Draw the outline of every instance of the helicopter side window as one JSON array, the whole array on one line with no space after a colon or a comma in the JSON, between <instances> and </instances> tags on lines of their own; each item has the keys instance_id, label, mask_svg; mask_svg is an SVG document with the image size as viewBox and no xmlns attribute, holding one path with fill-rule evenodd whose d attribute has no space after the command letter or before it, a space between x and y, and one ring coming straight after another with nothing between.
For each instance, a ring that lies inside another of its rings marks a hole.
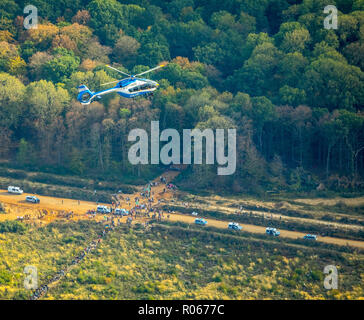
<instances>
[{"instance_id":1,"label":"helicopter side window","mask_svg":"<svg viewBox=\"0 0 364 320\"><path fill-rule=\"evenodd\" d=\"M150 89L153 87L148 83L145 84L141 86L141 90L145 90Z\"/></svg>"},{"instance_id":2,"label":"helicopter side window","mask_svg":"<svg viewBox=\"0 0 364 320\"><path fill-rule=\"evenodd\" d=\"M130 87L129 92L135 92L139 90L139 88L137 85L136 87L131 88Z\"/></svg>"},{"instance_id":3,"label":"helicopter side window","mask_svg":"<svg viewBox=\"0 0 364 320\"><path fill-rule=\"evenodd\" d=\"M133 92L135 92L145 90L151 89L155 87L155 86L151 85L153 84L146 83L146 84L141 85L130 88L128 91L132 93Z\"/></svg>"}]
</instances>

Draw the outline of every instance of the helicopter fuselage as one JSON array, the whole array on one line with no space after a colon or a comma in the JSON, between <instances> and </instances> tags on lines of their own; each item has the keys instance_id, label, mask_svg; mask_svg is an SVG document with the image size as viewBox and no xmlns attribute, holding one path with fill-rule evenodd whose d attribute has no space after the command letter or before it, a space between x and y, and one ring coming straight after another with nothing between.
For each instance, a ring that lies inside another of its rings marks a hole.
<instances>
[{"instance_id":1,"label":"helicopter fuselage","mask_svg":"<svg viewBox=\"0 0 364 320\"><path fill-rule=\"evenodd\" d=\"M78 101L82 104L87 105L97 98L100 99L102 95L108 94L114 92L118 93L120 95L125 98L133 98L144 95L150 95L157 89L159 85L157 82L147 79L131 77L132 78L124 79L117 83L115 87L97 92L92 92L85 86L81 86L78 88L79 92L78 97Z\"/></svg>"},{"instance_id":2,"label":"helicopter fuselage","mask_svg":"<svg viewBox=\"0 0 364 320\"><path fill-rule=\"evenodd\" d=\"M136 78L132 78L130 79L126 79L119 82L114 88L117 93L126 98L133 98L137 96L143 95L147 95L151 93L157 89L159 85L157 82L151 80L145 79Z\"/></svg>"}]
</instances>

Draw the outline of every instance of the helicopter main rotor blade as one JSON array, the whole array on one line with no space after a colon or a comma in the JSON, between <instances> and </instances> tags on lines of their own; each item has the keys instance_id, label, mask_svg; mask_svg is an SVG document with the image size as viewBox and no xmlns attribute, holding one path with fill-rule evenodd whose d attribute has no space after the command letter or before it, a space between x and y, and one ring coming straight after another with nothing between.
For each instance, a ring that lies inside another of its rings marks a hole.
<instances>
[{"instance_id":1,"label":"helicopter main rotor blade","mask_svg":"<svg viewBox=\"0 0 364 320\"><path fill-rule=\"evenodd\" d=\"M119 82L120 81L122 80L117 80L115 81L114 81L106 83L101 84L101 86L107 85Z\"/></svg>"},{"instance_id":2,"label":"helicopter main rotor blade","mask_svg":"<svg viewBox=\"0 0 364 320\"><path fill-rule=\"evenodd\" d=\"M116 71L129 77L132 76L128 74L115 68L108 65L106 65L107 67Z\"/></svg>"},{"instance_id":3,"label":"helicopter main rotor blade","mask_svg":"<svg viewBox=\"0 0 364 320\"><path fill-rule=\"evenodd\" d=\"M102 86L111 84L119 82L130 78L125 78L123 79L117 80L110 82L102 84L100 85Z\"/></svg>"},{"instance_id":4,"label":"helicopter main rotor blade","mask_svg":"<svg viewBox=\"0 0 364 320\"><path fill-rule=\"evenodd\" d=\"M134 76L137 76L135 77L143 75L156 70L161 68L165 66L166 65L161 65L159 66L158 66L147 71L140 73Z\"/></svg>"}]
</instances>

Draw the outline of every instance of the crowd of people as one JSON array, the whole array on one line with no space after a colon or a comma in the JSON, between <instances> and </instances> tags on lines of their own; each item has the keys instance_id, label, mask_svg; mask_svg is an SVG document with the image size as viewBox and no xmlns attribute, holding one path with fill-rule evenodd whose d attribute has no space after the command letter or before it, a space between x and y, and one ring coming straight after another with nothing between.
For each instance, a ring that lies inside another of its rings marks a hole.
<instances>
[{"instance_id":1,"label":"crowd of people","mask_svg":"<svg viewBox=\"0 0 364 320\"><path fill-rule=\"evenodd\" d=\"M23 216L17 216L17 221L22 222L31 220L36 221L34 220L39 220L43 218L49 214L54 214L54 212L48 212L48 211L44 209L42 210L38 210L38 213L36 214L26 214Z\"/></svg>"},{"instance_id":2,"label":"crowd of people","mask_svg":"<svg viewBox=\"0 0 364 320\"><path fill-rule=\"evenodd\" d=\"M177 186L171 183L167 184L166 185L167 189L173 190L177 190Z\"/></svg>"},{"instance_id":3,"label":"crowd of people","mask_svg":"<svg viewBox=\"0 0 364 320\"><path fill-rule=\"evenodd\" d=\"M108 232L112 230L116 227L115 218L113 215L105 215L104 218L105 226L102 232L99 236L97 240L93 240L90 244L75 257L73 258L72 262L54 275L51 279L34 291L31 300L37 300L47 293L50 285L58 281L66 275L71 269L73 267L83 261L83 259L99 245ZM140 194L141 197L146 198L147 202L146 204L141 204L139 196L134 198L135 203L134 207L129 210L129 214L126 220L126 224L130 226L134 219L145 217L151 218L160 221L165 218L170 219L170 210L166 217L161 209L158 208L163 199L159 199L157 205L153 205L154 201L152 187L158 186L159 182L151 182L146 186ZM130 205L131 200L129 197L123 198L119 196L112 204L115 208L121 204L121 199L125 200ZM162 176L160 179L161 183L166 184L166 189L175 190L176 186L172 184L167 184L166 179ZM96 210L88 210L85 214L92 217L96 217ZM74 215L72 211L63 215L68 219ZM149 227L149 223L145 221L145 227ZM117 218L118 224L120 224L120 218ZM163 192L165 192L165 188Z\"/></svg>"},{"instance_id":4,"label":"crowd of people","mask_svg":"<svg viewBox=\"0 0 364 320\"><path fill-rule=\"evenodd\" d=\"M23 216L17 216L17 221L23 222L25 220L31 220L32 218L33 217L29 214L27 214Z\"/></svg>"}]
</instances>

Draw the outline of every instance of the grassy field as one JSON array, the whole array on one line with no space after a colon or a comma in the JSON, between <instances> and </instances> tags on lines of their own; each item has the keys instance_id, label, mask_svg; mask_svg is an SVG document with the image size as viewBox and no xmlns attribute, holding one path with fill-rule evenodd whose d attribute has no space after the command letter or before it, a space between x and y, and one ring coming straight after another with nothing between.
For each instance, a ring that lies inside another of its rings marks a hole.
<instances>
[{"instance_id":1,"label":"grassy field","mask_svg":"<svg viewBox=\"0 0 364 320\"><path fill-rule=\"evenodd\" d=\"M121 225L111 232L96 251L90 255L47 294L47 299L264 299L349 299L364 298L364 254L357 252L346 253L318 248L312 248L284 243L268 242L252 238L241 238L214 232L208 232L194 228L188 229L176 226L156 225L150 232L138 227L129 228L125 225ZM72 222L62 222L52 223L40 228L30 227L20 233L7 232L0 234L0 299L28 299L31 293L23 287L23 268L27 265L35 265L38 269L41 283L65 265L86 243L100 232L101 225L94 222L83 221L78 223ZM323 288L323 267L329 264L337 265L339 273L339 289L328 291Z\"/></svg>"}]
</instances>

